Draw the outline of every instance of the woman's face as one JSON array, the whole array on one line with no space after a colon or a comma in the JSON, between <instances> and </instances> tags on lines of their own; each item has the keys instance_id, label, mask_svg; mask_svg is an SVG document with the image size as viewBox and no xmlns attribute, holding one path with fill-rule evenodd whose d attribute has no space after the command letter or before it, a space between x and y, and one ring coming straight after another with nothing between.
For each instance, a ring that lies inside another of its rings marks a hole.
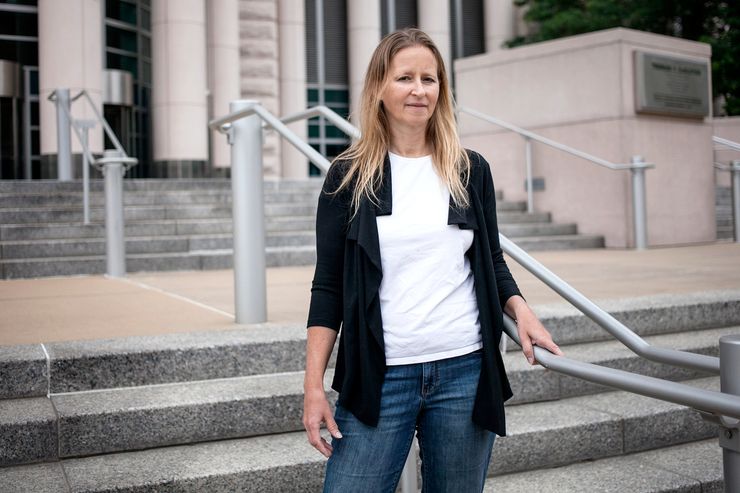
<instances>
[{"instance_id":1,"label":"woman's face","mask_svg":"<svg viewBox=\"0 0 740 493\"><path fill-rule=\"evenodd\" d=\"M425 129L427 124L435 109L439 94L438 68L434 55L428 48L421 46L413 46L402 49L396 53L391 62L381 97L391 129L399 130L403 128L410 130Z\"/></svg>"}]
</instances>

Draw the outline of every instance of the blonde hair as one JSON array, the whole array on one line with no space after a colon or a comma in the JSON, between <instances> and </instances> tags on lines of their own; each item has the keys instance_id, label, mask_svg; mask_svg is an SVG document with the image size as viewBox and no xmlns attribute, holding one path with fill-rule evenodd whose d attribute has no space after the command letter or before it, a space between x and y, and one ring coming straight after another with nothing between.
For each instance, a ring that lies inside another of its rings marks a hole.
<instances>
[{"instance_id":1,"label":"blonde hair","mask_svg":"<svg viewBox=\"0 0 740 493\"><path fill-rule=\"evenodd\" d=\"M362 136L335 159L350 162L346 173L336 192L355 184L352 188L351 209L356 214L363 197L377 204L377 192L382 182L384 159L390 145L390 127L381 100L391 62L396 54L404 48L420 46L430 49L436 61L439 86L439 97L433 113L427 125L426 138L433 148L432 158L435 169L448 188L456 206L462 208L470 206L466 188L470 172L470 159L460 143L456 128L452 96L443 59L437 47L428 35L419 29L408 28L391 33L383 38L373 53L367 71L360 103L360 120Z\"/></svg>"}]
</instances>

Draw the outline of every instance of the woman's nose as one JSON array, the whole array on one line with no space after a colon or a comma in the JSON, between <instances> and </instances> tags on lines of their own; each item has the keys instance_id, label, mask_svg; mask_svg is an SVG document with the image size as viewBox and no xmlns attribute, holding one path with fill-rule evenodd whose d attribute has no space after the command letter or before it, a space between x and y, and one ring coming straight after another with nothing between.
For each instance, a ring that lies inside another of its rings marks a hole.
<instances>
[{"instance_id":1,"label":"woman's nose","mask_svg":"<svg viewBox=\"0 0 740 493\"><path fill-rule=\"evenodd\" d=\"M417 95L423 95L424 93L424 87L420 79L416 79L414 82L412 90L412 94Z\"/></svg>"}]
</instances>

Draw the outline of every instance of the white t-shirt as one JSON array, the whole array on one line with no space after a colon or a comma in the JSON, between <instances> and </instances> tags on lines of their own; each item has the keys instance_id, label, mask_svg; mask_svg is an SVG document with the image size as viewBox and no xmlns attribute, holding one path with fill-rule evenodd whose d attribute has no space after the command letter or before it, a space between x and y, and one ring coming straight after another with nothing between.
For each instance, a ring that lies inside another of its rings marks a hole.
<instances>
[{"instance_id":1,"label":"white t-shirt","mask_svg":"<svg viewBox=\"0 0 740 493\"><path fill-rule=\"evenodd\" d=\"M465 253L472 244L474 232L447 224L450 193L435 171L431 156L408 158L390 153L392 184L392 215L376 217L378 230L383 276L379 292L387 365L398 365L433 361L467 354L482 347L472 271Z\"/></svg>"}]
</instances>

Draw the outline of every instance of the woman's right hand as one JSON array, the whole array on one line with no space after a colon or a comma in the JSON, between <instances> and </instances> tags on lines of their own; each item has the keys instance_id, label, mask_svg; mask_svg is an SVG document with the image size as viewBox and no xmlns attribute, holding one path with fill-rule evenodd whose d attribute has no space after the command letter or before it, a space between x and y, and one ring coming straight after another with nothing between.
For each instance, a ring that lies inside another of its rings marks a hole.
<instances>
[{"instance_id":1,"label":"woman's right hand","mask_svg":"<svg viewBox=\"0 0 740 493\"><path fill-rule=\"evenodd\" d=\"M304 394L304 402L303 425L306 430L309 443L327 458L331 455L333 448L320 434L320 428L322 423L324 423L331 436L338 439L343 438L335 421L323 388L317 389L306 390Z\"/></svg>"}]
</instances>

